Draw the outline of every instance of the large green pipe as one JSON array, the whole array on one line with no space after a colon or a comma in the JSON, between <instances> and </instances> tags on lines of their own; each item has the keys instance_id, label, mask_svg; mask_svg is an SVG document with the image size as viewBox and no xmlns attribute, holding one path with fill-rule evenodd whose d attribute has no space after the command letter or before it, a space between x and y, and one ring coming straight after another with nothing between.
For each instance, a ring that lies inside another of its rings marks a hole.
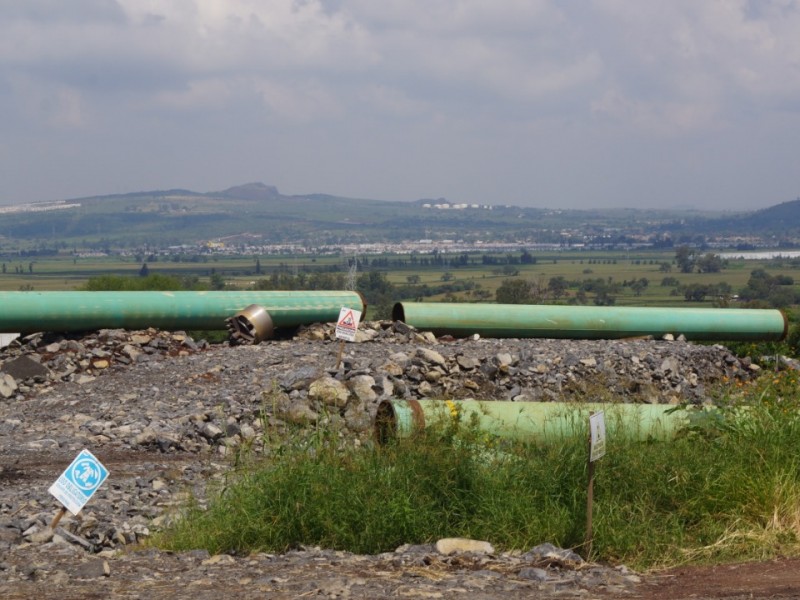
<instances>
[{"instance_id":1,"label":"large green pipe","mask_svg":"<svg viewBox=\"0 0 800 600\"><path fill-rule=\"evenodd\" d=\"M332 322L337 320L342 306L364 311L365 305L360 293L344 291L212 291L202 292L182 291L80 292L76 291L54 292L30 292L0 292L0 332L73 331L88 331L107 328L141 329L152 327L167 330L226 330L225 319L253 304L263 306L268 312L275 327L290 327L317 322Z\"/></svg>"},{"instance_id":2,"label":"large green pipe","mask_svg":"<svg viewBox=\"0 0 800 600\"><path fill-rule=\"evenodd\" d=\"M465 337L476 333L486 337L517 338L619 339L644 336L661 337L666 334L683 335L690 340L779 341L786 336L788 328L786 316L780 310L750 309L677 308L601 307L552 305L514 305L459 303L422 303L404 302L395 304L392 315L394 320L402 321L419 329L428 330L438 335L448 334L458 337Z\"/></svg>"},{"instance_id":3,"label":"large green pipe","mask_svg":"<svg viewBox=\"0 0 800 600\"><path fill-rule=\"evenodd\" d=\"M393 439L404 438L433 425L445 425L456 420L460 423L474 425L479 430L502 438L546 442L587 433L589 413L603 411L607 429L610 433L641 441L652 439L669 439L690 422L690 414L712 409L690 407L685 408L668 405L540 402L411 400L390 399L380 403L375 421L375 433L378 443L384 444Z\"/></svg>"}]
</instances>

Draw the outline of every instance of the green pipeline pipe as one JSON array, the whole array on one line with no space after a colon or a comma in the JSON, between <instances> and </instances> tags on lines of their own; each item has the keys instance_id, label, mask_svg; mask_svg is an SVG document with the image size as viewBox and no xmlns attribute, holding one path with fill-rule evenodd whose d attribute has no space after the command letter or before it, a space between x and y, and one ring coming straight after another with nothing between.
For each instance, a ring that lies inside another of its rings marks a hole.
<instances>
[{"instance_id":1,"label":"green pipeline pipe","mask_svg":"<svg viewBox=\"0 0 800 600\"><path fill-rule=\"evenodd\" d=\"M683 335L689 340L736 341L778 341L787 337L788 320L781 311L769 309L657 308L629 307L603 307L548 305L520 305L453 303L422 303L404 302L395 304L392 314L393 320L402 321L418 329L427 330L439 335L447 334L459 337L466 337L477 333L485 337L512 338L619 339L646 336L661 337L666 334Z\"/></svg>"},{"instance_id":2,"label":"green pipeline pipe","mask_svg":"<svg viewBox=\"0 0 800 600\"><path fill-rule=\"evenodd\" d=\"M379 444L384 444L393 439L409 437L413 433L434 425L447 425L455 420L464 424L473 424L481 431L501 438L545 442L551 442L588 432L588 420L591 413L603 411L607 432L638 441L652 439L669 440L681 429L690 423L692 413L700 413L711 408L679 407L669 405L538 402L487 401L466 400L460 401L391 399L380 402L375 421L375 435Z\"/></svg>"},{"instance_id":3,"label":"green pipeline pipe","mask_svg":"<svg viewBox=\"0 0 800 600\"><path fill-rule=\"evenodd\" d=\"M275 327L293 327L304 324L336 321L343 306L365 311L364 299L357 292L337 291L210 291L205 292L181 291L80 292L76 291L50 292L0 292L0 332L77 331L89 331L108 328L143 329L151 327L167 330L226 330L225 319L252 304L262 305L268 312Z\"/></svg>"}]
</instances>

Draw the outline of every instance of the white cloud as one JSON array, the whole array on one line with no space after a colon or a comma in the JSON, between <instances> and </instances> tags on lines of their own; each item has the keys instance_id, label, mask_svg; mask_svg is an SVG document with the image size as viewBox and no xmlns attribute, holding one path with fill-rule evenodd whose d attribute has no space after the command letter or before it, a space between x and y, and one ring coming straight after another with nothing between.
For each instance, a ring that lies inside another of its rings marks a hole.
<instances>
[{"instance_id":1,"label":"white cloud","mask_svg":"<svg viewBox=\"0 0 800 600\"><path fill-rule=\"evenodd\" d=\"M234 71L297 68L330 68L350 70L369 63L370 57L365 45L366 32L354 22L339 14L328 14L322 8L322 2L289 2L282 0L204 0L180 2L137 0L119 0L140 36L171 50L172 55L165 57L200 73L228 68Z\"/></svg>"},{"instance_id":2,"label":"white cloud","mask_svg":"<svg viewBox=\"0 0 800 600\"><path fill-rule=\"evenodd\" d=\"M580 181L557 165L578 154L587 172L611 173L616 164L621 176L609 191L616 199L627 156L639 156L642 143L666 151L704 139L703 150L722 161L733 143L747 144L760 131L764 142L749 149L763 165L783 163L766 159L774 132L800 133L800 6L799 0L587 0L578 3L549 0L89 0L0 1L0 126L17 147L38 148L27 160L56 162L60 156L48 153L47 130L82 132L89 149L108 139L140 139L142 164L161 166L160 182L169 178L169 168L192 169L176 160L172 140L201 139L210 146L242 136L241 150L219 152L217 180L269 162L304 179L298 183L323 191L333 174L356 195L419 196L420 180L436 188L429 195L457 196L493 186L498 172L510 198L531 188L531 161L545 156L550 190L564 189L577 198ZM767 178L778 196L795 183L776 168ZM280 154L263 141L281 136ZM317 162L308 160L311 139L319 151ZM151 154L163 145L165 155L161 162ZM270 151L271 162L250 159ZM345 141L355 131L363 138ZM247 178L271 178L254 172ZM586 196L601 197L602 189Z\"/></svg>"},{"instance_id":3,"label":"white cloud","mask_svg":"<svg viewBox=\"0 0 800 600\"><path fill-rule=\"evenodd\" d=\"M622 90L632 104L673 105L695 105L696 115L721 116L730 120L742 119L742 113L766 109L762 102L775 95L800 101L800 35L800 3L734 0L711 2L688 0L628 2L621 0L596 0L595 5L601 14L623 32L616 40L604 42L610 58L606 63L617 90ZM762 10L754 16L748 9L756 4ZM644 86L654 86L651 93ZM696 123L702 128L702 118ZM609 34L612 28L604 27Z\"/></svg>"}]
</instances>

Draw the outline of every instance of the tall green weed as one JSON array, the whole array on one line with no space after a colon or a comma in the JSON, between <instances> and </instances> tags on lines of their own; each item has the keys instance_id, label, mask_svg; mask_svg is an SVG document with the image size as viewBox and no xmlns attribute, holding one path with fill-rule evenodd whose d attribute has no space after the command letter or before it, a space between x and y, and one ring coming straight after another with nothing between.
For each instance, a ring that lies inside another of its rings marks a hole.
<instances>
[{"instance_id":1,"label":"tall green weed","mask_svg":"<svg viewBox=\"0 0 800 600\"><path fill-rule=\"evenodd\" d=\"M310 443L286 443L270 459L247 466L203 508L195 503L173 527L157 536L156 543L170 549L206 548L211 552L279 552L307 544L364 553L387 552L405 543L430 543L441 537L461 536L486 539L500 548L526 550L542 541L583 551L586 516L587 443L583 434L541 444L508 442L454 420L449 424L380 446L343 449L335 433L323 432ZM761 378L756 384L730 388L723 407L712 417L689 428L670 441L637 442L620 438L609 438L606 455L596 466L593 559L653 568L690 562L755 558L800 553L800 405L797 394L798 374L789 372Z\"/></svg>"}]
</instances>

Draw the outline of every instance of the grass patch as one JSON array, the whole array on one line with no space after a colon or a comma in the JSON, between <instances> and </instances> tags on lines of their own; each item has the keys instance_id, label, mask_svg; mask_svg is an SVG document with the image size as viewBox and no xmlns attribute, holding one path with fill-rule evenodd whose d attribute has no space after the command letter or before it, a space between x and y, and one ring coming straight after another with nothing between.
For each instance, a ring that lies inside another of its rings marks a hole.
<instances>
[{"instance_id":1,"label":"grass patch","mask_svg":"<svg viewBox=\"0 0 800 600\"><path fill-rule=\"evenodd\" d=\"M214 553L281 552L304 544L365 553L389 551L404 543L428 543L442 537L461 536L488 540L500 549L527 549L544 541L581 550L585 525L586 443L582 434L547 445L520 444L492 438L472 426L455 422L382 447L339 448L337 432L317 431L310 437L284 444L270 459L254 463L236 472L228 486L210 499L207 507L191 505L173 526L154 537L155 544L170 550L205 548ZM594 559L650 568L693 562L752 559L800 553L800 423L796 373L765 376L758 384L740 390L715 417L682 433L674 441L639 443L609 438L607 455L598 465L595 487Z\"/></svg>"}]
</instances>

